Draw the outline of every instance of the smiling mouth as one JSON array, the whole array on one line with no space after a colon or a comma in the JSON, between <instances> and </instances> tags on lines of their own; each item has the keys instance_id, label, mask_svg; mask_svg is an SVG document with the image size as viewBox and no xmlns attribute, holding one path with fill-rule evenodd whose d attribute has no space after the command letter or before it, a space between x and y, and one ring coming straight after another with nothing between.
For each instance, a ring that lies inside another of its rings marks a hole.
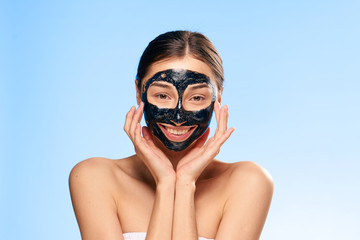
<instances>
[{"instance_id":1,"label":"smiling mouth","mask_svg":"<svg viewBox=\"0 0 360 240\"><path fill-rule=\"evenodd\" d=\"M171 141L176 142L181 142L186 140L194 131L197 127L196 125L190 126L179 126L179 127L167 124L159 123L157 123L157 124L166 137Z\"/></svg>"}]
</instances>

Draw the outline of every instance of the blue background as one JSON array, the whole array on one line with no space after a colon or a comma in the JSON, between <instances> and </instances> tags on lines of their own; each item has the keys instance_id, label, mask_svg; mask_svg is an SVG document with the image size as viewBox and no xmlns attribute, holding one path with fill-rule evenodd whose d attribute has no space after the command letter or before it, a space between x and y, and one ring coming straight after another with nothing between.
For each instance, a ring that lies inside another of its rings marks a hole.
<instances>
[{"instance_id":1,"label":"blue background","mask_svg":"<svg viewBox=\"0 0 360 240\"><path fill-rule=\"evenodd\" d=\"M1 146L0 179L0 239L81 239L72 207L68 187L68 174L76 163L90 157L123 158L134 153L133 146L123 130L125 114L135 103L135 78L138 61L148 42L163 32L182 29L202 32L213 41L223 59L226 77L223 104L229 104L230 124L237 130L223 147L218 158L226 162L253 161L265 167L274 178L275 190L272 204L261 239L277 240L330 239L355 239L359 238L360 208L360 136L360 2L347 0L308 1L146 1L8 1L0 2L0 141Z\"/></svg>"}]
</instances>

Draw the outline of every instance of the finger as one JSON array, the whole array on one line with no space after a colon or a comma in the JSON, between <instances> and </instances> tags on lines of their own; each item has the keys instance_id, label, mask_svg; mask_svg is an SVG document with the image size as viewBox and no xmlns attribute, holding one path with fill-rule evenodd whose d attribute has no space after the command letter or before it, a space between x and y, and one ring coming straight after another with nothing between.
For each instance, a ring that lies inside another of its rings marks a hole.
<instances>
[{"instance_id":1,"label":"finger","mask_svg":"<svg viewBox=\"0 0 360 240\"><path fill-rule=\"evenodd\" d=\"M138 123L140 122L143 111L142 108L143 110L143 102L141 102L139 106L135 112L132 119L130 127L129 133L131 137L134 137L135 131L137 124Z\"/></svg>"},{"instance_id":2,"label":"finger","mask_svg":"<svg viewBox=\"0 0 360 240\"><path fill-rule=\"evenodd\" d=\"M222 113L223 115L222 114L221 125L221 132L224 133L226 131L227 127L227 117L228 105L225 105Z\"/></svg>"},{"instance_id":3,"label":"finger","mask_svg":"<svg viewBox=\"0 0 360 240\"><path fill-rule=\"evenodd\" d=\"M139 116L138 122L139 121L140 122L142 118L144 109L144 103L141 101L138 109L140 109Z\"/></svg>"},{"instance_id":4,"label":"finger","mask_svg":"<svg viewBox=\"0 0 360 240\"><path fill-rule=\"evenodd\" d=\"M215 141L213 141L210 143L206 145L206 151L203 153L205 154L211 158L213 158L220 153L220 148L231 135L234 131L236 129L232 128L229 128L222 136Z\"/></svg>"},{"instance_id":5,"label":"finger","mask_svg":"<svg viewBox=\"0 0 360 240\"><path fill-rule=\"evenodd\" d=\"M235 130L235 129L236 128L232 127L230 128L226 131L224 135L225 141L224 142L230 137Z\"/></svg>"},{"instance_id":6,"label":"finger","mask_svg":"<svg viewBox=\"0 0 360 240\"><path fill-rule=\"evenodd\" d=\"M219 132L220 134L224 134L225 130L226 132L227 126L227 117L228 105L225 105L225 106L221 108L219 124Z\"/></svg>"},{"instance_id":7,"label":"finger","mask_svg":"<svg viewBox=\"0 0 360 240\"><path fill-rule=\"evenodd\" d=\"M219 110L219 119L217 124L217 128L215 132L214 137L215 140L221 137L224 132L224 116L225 118L224 114L225 106L223 107Z\"/></svg>"},{"instance_id":8,"label":"finger","mask_svg":"<svg viewBox=\"0 0 360 240\"><path fill-rule=\"evenodd\" d=\"M128 113L127 112L124 126L124 130L127 134L129 137L129 131L131 123L131 121L133 117L135 110L135 106L132 106Z\"/></svg>"},{"instance_id":9,"label":"finger","mask_svg":"<svg viewBox=\"0 0 360 240\"><path fill-rule=\"evenodd\" d=\"M217 100L215 103L214 110L216 118L217 126L217 128L215 130L214 136L218 134L217 133L219 129L218 129L220 118L220 113L221 107L220 109L220 104Z\"/></svg>"},{"instance_id":10,"label":"finger","mask_svg":"<svg viewBox=\"0 0 360 240\"><path fill-rule=\"evenodd\" d=\"M140 144L141 138L141 127L140 123L137 123L136 126L134 134L134 142L136 145Z\"/></svg>"},{"instance_id":11,"label":"finger","mask_svg":"<svg viewBox=\"0 0 360 240\"><path fill-rule=\"evenodd\" d=\"M230 128L226 131L225 132L222 136L218 141L218 143L217 143L219 148L223 145L232 134L235 130L236 129L232 127Z\"/></svg>"},{"instance_id":12,"label":"finger","mask_svg":"<svg viewBox=\"0 0 360 240\"><path fill-rule=\"evenodd\" d=\"M220 104L217 100L214 105L214 110L216 118L217 124L219 121L219 115L220 111L219 113L220 108Z\"/></svg>"},{"instance_id":13,"label":"finger","mask_svg":"<svg viewBox=\"0 0 360 240\"><path fill-rule=\"evenodd\" d=\"M226 105L227 109L226 107L226 118L225 122L226 126L225 124L225 131L227 129L228 123L229 113L229 109L228 105Z\"/></svg>"}]
</instances>

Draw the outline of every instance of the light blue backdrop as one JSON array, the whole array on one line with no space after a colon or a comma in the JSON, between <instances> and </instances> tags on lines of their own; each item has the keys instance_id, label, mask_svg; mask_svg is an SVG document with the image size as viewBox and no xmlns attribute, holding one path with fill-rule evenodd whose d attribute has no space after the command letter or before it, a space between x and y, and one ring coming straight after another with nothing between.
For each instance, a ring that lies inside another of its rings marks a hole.
<instances>
[{"instance_id":1,"label":"light blue backdrop","mask_svg":"<svg viewBox=\"0 0 360 240\"><path fill-rule=\"evenodd\" d=\"M360 218L360 123L360 2L355 0L299 1L99 1L9 1L0 1L0 101L1 105L0 224L0 239L81 239L73 212L68 187L68 174L76 163L90 157L100 156L116 159L133 154L133 146L123 131L124 117L129 108L136 103L134 82L138 61L148 42L161 33L171 30L185 29L203 32L212 40L223 58L226 78L223 102L230 105L230 125L237 129L223 148L218 158L225 161L254 161L266 168L274 177L275 189L272 205L261 237L268 240L341 239L358 239Z\"/></svg>"}]
</instances>

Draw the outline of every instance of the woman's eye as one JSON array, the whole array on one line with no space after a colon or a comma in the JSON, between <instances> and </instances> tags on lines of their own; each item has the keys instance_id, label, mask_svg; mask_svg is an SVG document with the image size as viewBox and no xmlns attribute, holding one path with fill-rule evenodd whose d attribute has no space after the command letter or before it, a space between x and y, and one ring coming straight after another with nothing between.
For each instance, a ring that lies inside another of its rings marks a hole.
<instances>
[{"instance_id":1,"label":"woman's eye","mask_svg":"<svg viewBox=\"0 0 360 240\"><path fill-rule=\"evenodd\" d=\"M199 102L197 101L200 101L204 100L204 97L198 96L194 96L194 98L193 96L191 100Z\"/></svg>"},{"instance_id":2,"label":"woman's eye","mask_svg":"<svg viewBox=\"0 0 360 240\"><path fill-rule=\"evenodd\" d=\"M166 100L164 99L169 99L169 97L165 94L159 94L156 96L160 99Z\"/></svg>"}]
</instances>

